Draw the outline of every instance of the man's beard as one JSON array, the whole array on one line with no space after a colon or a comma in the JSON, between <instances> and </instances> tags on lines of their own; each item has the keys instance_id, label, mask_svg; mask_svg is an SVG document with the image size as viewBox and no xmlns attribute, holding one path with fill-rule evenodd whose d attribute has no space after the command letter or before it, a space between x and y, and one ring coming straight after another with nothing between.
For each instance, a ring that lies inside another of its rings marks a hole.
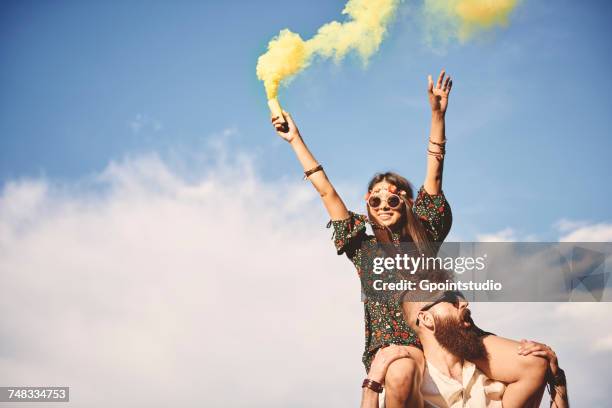
<instances>
[{"instance_id":1,"label":"man's beard","mask_svg":"<svg viewBox=\"0 0 612 408\"><path fill-rule=\"evenodd\" d=\"M434 336L441 346L454 355L467 360L477 360L487 357L487 353L483 341L483 337L478 335L471 317L470 309L464 309L463 314L458 318L451 316L444 318L439 317L434 314L435 329ZM464 321L470 323L469 327L464 326Z\"/></svg>"}]
</instances>

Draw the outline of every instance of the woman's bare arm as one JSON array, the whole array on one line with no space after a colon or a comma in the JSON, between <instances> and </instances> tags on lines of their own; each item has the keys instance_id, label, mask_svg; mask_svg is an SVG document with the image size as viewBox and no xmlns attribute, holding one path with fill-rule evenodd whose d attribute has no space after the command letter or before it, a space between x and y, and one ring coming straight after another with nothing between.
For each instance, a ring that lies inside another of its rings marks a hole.
<instances>
[{"instance_id":1,"label":"woman's bare arm","mask_svg":"<svg viewBox=\"0 0 612 408\"><path fill-rule=\"evenodd\" d=\"M540 343L523 339L518 353L525 356L529 355L541 357L548 361L548 374L551 378L550 384L551 400L550 406L556 408L569 408L569 401L567 391L567 386L564 371L559 367L558 358L555 352L550 346Z\"/></svg>"},{"instance_id":2,"label":"woman's bare arm","mask_svg":"<svg viewBox=\"0 0 612 408\"><path fill-rule=\"evenodd\" d=\"M409 347L395 345L391 345L379 349L375 355L370 368L367 378L383 385L389 366L395 361L402 358L413 358L409 351ZM359 408L379 408L379 394L367 387L363 387L361 404ZM407 403L421 401L422 398L413 396ZM420 392L417 388L416 393Z\"/></svg>"},{"instance_id":3,"label":"woman's bare arm","mask_svg":"<svg viewBox=\"0 0 612 408\"><path fill-rule=\"evenodd\" d=\"M446 140L445 133L445 115L448 104L448 98L452 85L452 81L449 76L444 79L445 73L443 69L435 85L430 74L428 77L428 94L432 112L431 126L428 144L427 165L427 170L424 187L428 194L439 194L442 189L442 181L444 158L444 153Z\"/></svg>"},{"instance_id":4,"label":"woman's bare arm","mask_svg":"<svg viewBox=\"0 0 612 408\"><path fill-rule=\"evenodd\" d=\"M319 164L314 157L306 145L293 119L289 113L283 111L283 115L287 121L289 131L285 132L278 117L272 117L272 122L279 136L289 142L302 166L305 171L311 170ZM320 195L326 209L332 220L342 220L349 217L348 210L323 170L313 173L308 177L315 188Z\"/></svg>"}]
</instances>

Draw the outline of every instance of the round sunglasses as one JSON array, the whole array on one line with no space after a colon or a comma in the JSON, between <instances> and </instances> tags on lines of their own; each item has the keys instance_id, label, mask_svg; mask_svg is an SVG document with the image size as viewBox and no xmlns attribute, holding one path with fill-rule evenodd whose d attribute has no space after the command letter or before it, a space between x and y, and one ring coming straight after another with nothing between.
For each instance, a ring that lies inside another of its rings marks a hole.
<instances>
[{"instance_id":1,"label":"round sunglasses","mask_svg":"<svg viewBox=\"0 0 612 408\"><path fill-rule=\"evenodd\" d=\"M393 209L397 209L402 203L402 199L398 195L394 194L390 194L385 198L378 195L372 194L368 199L368 203L371 208L379 208L385 201L389 207Z\"/></svg>"},{"instance_id":2,"label":"round sunglasses","mask_svg":"<svg viewBox=\"0 0 612 408\"><path fill-rule=\"evenodd\" d=\"M446 291L441 294L441 296L436 299L429 304L420 309L420 311L426 311L430 309L436 305L444 302L453 304L457 308L459 307L459 303L465 301L465 297L462 292L456 291ZM415 324L419 327L419 320L417 317Z\"/></svg>"}]
</instances>

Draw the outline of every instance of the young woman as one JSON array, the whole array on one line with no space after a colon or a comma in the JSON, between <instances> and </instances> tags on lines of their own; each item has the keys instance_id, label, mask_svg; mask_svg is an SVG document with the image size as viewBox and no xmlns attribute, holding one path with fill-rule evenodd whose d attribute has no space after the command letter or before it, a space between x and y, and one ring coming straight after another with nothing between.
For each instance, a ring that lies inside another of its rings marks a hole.
<instances>
[{"instance_id":1,"label":"young woman","mask_svg":"<svg viewBox=\"0 0 612 408\"><path fill-rule=\"evenodd\" d=\"M412 242L420 252L431 254L447 235L451 227L452 217L449 205L442 192L442 178L446 139L445 134L445 118L452 81L442 70L435 84L429 75L427 91L432 113L431 126L427 150L427 170L425 180L415 198L410 184L405 178L390 172L375 175L369 184L366 196L367 216L354 213L348 210L323 170L305 144L291 115L283 112L289 128L285 128L280 117L272 117L272 123L280 137L289 142L309 179L320 195L334 228L334 241L339 255L345 253L356 267L360 276L364 246L388 243ZM423 406L419 390L424 364L423 353L417 337L404 321L401 308L397 302L365 299L364 304L365 330L365 348L363 360L367 372L375 353L384 345L399 344L405 352L406 357L394 361L388 368L384 379L386 408ZM522 407L543 383L545 368L536 357L528 362L515 359L518 343L495 336L487 336L484 341L489 355L496 358L494 362L487 360L476 364L490 378L509 383L519 383L516 401L508 398L509 406ZM366 222L372 225L374 237L365 233ZM513 392L511 384L505 393ZM488 338L501 340L489 342Z\"/></svg>"}]
</instances>

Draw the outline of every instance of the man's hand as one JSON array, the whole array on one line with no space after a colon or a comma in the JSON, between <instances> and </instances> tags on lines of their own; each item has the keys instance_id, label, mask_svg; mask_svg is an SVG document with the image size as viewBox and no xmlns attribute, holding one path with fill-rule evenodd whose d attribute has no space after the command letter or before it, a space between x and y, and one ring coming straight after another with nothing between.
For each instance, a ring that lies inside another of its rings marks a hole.
<instances>
[{"instance_id":1,"label":"man's hand","mask_svg":"<svg viewBox=\"0 0 612 408\"><path fill-rule=\"evenodd\" d=\"M409 351L404 347L396 345L389 345L389 346L380 348L375 355L368 373L368 378L382 384L386 375L387 370L390 364L394 361L401 358L407 358L411 357Z\"/></svg>"},{"instance_id":2,"label":"man's hand","mask_svg":"<svg viewBox=\"0 0 612 408\"><path fill-rule=\"evenodd\" d=\"M300 136L299 131L297 127L290 114L283 110L283 115L287 123L288 131L283 125L282 119L277 116L272 116L271 121L278 135L282 138L288 142L292 142L292 141Z\"/></svg>"},{"instance_id":3,"label":"man's hand","mask_svg":"<svg viewBox=\"0 0 612 408\"><path fill-rule=\"evenodd\" d=\"M446 111L448 103L448 99L452 86L452 81L449 75L445 78L445 71L442 70L435 85L431 75L428 76L428 92L432 113L436 113L444 115Z\"/></svg>"},{"instance_id":4,"label":"man's hand","mask_svg":"<svg viewBox=\"0 0 612 408\"><path fill-rule=\"evenodd\" d=\"M518 353L525 356L530 355L539 356L547 359L549 363L549 367L552 375L554 376L557 375L559 369L558 360L555 352L548 346L544 344L536 342L523 339L521 342Z\"/></svg>"}]
</instances>

